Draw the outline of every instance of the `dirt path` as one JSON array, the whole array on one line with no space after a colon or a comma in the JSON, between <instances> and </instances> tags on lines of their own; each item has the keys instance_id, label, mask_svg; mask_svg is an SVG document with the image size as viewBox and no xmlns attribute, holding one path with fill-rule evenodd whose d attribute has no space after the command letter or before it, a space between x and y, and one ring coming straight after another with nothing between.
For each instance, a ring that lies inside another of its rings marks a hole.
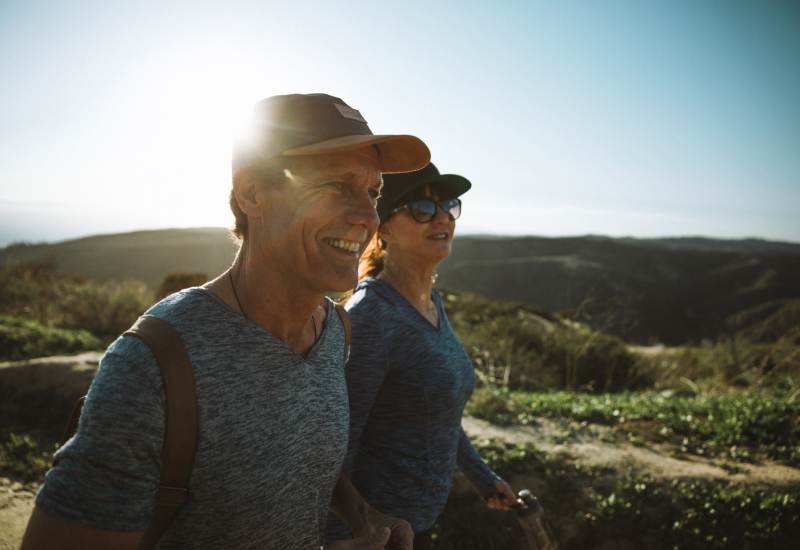
<instances>
[{"instance_id":1,"label":"dirt path","mask_svg":"<svg viewBox=\"0 0 800 550\"><path fill-rule=\"evenodd\" d=\"M32 484L23 484L15 480L0 476L0 550L18 550L22 536L33 507L36 486Z\"/></svg>"},{"instance_id":2,"label":"dirt path","mask_svg":"<svg viewBox=\"0 0 800 550\"><path fill-rule=\"evenodd\" d=\"M638 446L622 442L607 442L603 440L612 429L602 426L581 427L570 426L576 430L567 429L548 419L540 419L537 426L500 427L478 418L465 417L462 424L468 435L473 439L495 439L514 444L531 443L549 454L559 455L581 466L592 467L599 466L621 471L631 468L638 473L645 474L657 479L699 478L716 479L743 484L762 485L777 487L800 486L800 470L769 461L756 464L742 463L721 459L712 459L691 455L671 456L671 447L658 445Z\"/></svg>"}]
</instances>

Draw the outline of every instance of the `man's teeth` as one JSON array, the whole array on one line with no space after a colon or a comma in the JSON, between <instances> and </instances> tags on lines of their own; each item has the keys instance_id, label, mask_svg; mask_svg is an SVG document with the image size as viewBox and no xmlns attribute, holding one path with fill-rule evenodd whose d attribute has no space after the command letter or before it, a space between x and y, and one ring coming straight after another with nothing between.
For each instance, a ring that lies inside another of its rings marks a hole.
<instances>
[{"instance_id":1,"label":"man's teeth","mask_svg":"<svg viewBox=\"0 0 800 550\"><path fill-rule=\"evenodd\" d=\"M435 239L447 239L448 236L447 233L439 233L431 236L430 238Z\"/></svg>"},{"instance_id":2,"label":"man's teeth","mask_svg":"<svg viewBox=\"0 0 800 550\"><path fill-rule=\"evenodd\" d=\"M338 239L328 239L325 241L332 246L348 252L354 253L358 253L360 250L360 243Z\"/></svg>"}]
</instances>

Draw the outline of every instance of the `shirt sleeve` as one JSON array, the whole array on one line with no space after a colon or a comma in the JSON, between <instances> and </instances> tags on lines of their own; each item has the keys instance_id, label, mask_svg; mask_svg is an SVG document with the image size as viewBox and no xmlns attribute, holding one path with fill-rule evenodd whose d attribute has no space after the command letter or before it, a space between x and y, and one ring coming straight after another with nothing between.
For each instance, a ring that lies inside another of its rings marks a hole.
<instances>
[{"instance_id":1,"label":"shirt sleeve","mask_svg":"<svg viewBox=\"0 0 800 550\"><path fill-rule=\"evenodd\" d=\"M351 310L352 330L352 339L349 358L346 369L346 374L350 407L350 428L348 450L344 465L346 473L351 471L361 437L367 424L372 408L389 369L388 357L386 352L385 337L380 320L375 318L377 312L365 310L355 309Z\"/></svg>"},{"instance_id":2,"label":"shirt sleeve","mask_svg":"<svg viewBox=\"0 0 800 550\"><path fill-rule=\"evenodd\" d=\"M463 428L460 428L457 462L458 466L461 471L467 478L481 496L486 499L496 494L495 482L501 478L495 473L491 469L480 456L471 443Z\"/></svg>"},{"instance_id":3,"label":"shirt sleeve","mask_svg":"<svg viewBox=\"0 0 800 550\"><path fill-rule=\"evenodd\" d=\"M89 527L118 531L143 531L149 524L160 476L160 460L165 424L163 388L157 363L145 344L133 337L124 337L116 341L102 358L82 411L77 432L55 455L57 463L46 475L45 482L37 494L35 505L50 515Z\"/></svg>"}]
</instances>

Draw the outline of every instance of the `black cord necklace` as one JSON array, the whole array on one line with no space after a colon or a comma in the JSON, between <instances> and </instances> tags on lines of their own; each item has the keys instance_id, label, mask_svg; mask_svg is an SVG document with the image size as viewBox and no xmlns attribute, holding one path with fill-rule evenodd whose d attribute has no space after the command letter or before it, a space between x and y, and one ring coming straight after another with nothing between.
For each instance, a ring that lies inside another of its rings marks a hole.
<instances>
[{"instance_id":1,"label":"black cord necklace","mask_svg":"<svg viewBox=\"0 0 800 550\"><path fill-rule=\"evenodd\" d=\"M237 292L232 275L232 270L228 270L228 276L229 282L233 292L238 307L241 313L245 319L249 319L244 309ZM311 321L312 319L312 325L314 332L314 342L316 342L318 338L318 334L317 323L314 313L312 311Z\"/></svg>"},{"instance_id":2,"label":"black cord necklace","mask_svg":"<svg viewBox=\"0 0 800 550\"><path fill-rule=\"evenodd\" d=\"M244 316L244 318L249 320L248 316L247 316L240 300L233 280L232 273L232 269L228 271L228 279L238 306L242 315Z\"/></svg>"}]
</instances>

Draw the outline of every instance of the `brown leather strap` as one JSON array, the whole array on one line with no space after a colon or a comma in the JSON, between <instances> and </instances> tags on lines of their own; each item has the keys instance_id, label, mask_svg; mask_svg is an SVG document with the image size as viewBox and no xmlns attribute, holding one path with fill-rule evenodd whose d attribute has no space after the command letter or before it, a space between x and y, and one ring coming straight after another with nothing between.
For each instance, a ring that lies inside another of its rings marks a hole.
<instances>
[{"instance_id":1,"label":"brown leather strap","mask_svg":"<svg viewBox=\"0 0 800 550\"><path fill-rule=\"evenodd\" d=\"M189 484L197 446L198 434L197 396L193 372L187 351L179 335L169 323L154 316L144 315L123 335L138 337L150 348L159 366L164 387L166 408L165 431L161 460L160 486L156 495L153 515L140 546L141 550L153 548L162 534L173 522L179 511L189 500Z\"/></svg>"},{"instance_id":2,"label":"brown leather strap","mask_svg":"<svg viewBox=\"0 0 800 550\"><path fill-rule=\"evenodd\" d=\"M345 334L345 346L344 357L346 363L349 356L349 351L351 339L352 330L350 317L344 306L340 304L336 304L335 309L341 320L344 328Z\"/></svg>"},{"instance_id":3,"label":"brown leather strap","mask_svg":"<svg viewBox=\"0 0 800 550\"><path fill-rule=\"evenodd\" d=\"M81 396L75 403L72 410L68 423L65 428L64 432L61 439L60 446L63 446L70 438L76 434L81 413L87 396ZM59 461L54 460L54 465Z\"/></svg>"}]
</instances>

